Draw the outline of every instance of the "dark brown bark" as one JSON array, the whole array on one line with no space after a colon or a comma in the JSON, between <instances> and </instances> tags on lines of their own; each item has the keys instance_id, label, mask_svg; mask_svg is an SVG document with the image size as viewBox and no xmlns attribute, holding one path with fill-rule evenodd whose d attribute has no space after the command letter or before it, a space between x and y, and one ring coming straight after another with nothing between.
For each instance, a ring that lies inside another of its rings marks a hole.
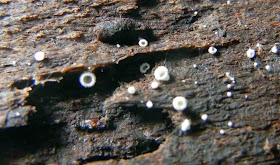
<instances>
[{"instance_id":1,"label":"dark brown bark","mask_svg":"<svg viewBox=\"0 0 280 165\"><path fill-rule=\"evenodd\" d=\"M176 0L172 1L154 0L107 0L91 1L87 0L41 1L0 1L0 91L0 158L1 164L116 164L268 164L279 162L279 86L279 55L270 51L275 44L279 49L280 15L280 2L276 0L223 1L209 0ZM171 81L160 84L160 88L154 91L150 88L155 68L160 65L166 66L170 71ZM93 88L84 88L78 83L79 75L85 71L92 71L98 80ZM188 108L183 112L174 111L172 101L175 96L185 96L188 100ZM185 133L180 130L181 122L187 118L192 121L191 130ZM39 63L32 56L39 51L45 52L47 58ZM139 68L145 61L152 66L146 74L140 73ZM256 58L250 59L245 55L249 48L256 49ZM149 42L148 47L139 47L138 42L141 37ZM136 95L129 95L126 89L133 85L137 90ZM210 46L218 48L218 53L214 55L207 53ZM154 108L148 110L145 103L151 99ZM209 118L206 123L200 119L201 114L207 114ZM271 72L266 70L265 65L273 66ZM227 125L230 120L235 125L231 128ZM225 75L228 71L236 81ZM229 83L233 84L233 89L226 88ZM225 135L220 135L219 130L225 130ZM227 97L227 92L232 92L232 97ZM259 63L258 67L254 68L254 62ZM259 42L262 46L256 47Z\"/></svg>"}]
</instances>

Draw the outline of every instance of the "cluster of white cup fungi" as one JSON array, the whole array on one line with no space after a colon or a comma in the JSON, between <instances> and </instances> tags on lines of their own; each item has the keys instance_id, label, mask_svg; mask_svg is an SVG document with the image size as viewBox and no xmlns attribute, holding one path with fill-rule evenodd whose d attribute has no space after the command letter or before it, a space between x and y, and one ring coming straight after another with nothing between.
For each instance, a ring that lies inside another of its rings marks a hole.
<instances>
[{"instance_id":1,"label":"cluster of white cup fungi","mask_svg":"<svg viewBox=\"0 0 280 165\"><path fill-rule=\"evenodd\" d=\"M154 89L157 89L159 85L158 81L159 82L166 82L170 80L170 77L168 68L165 66L159 66L155 69L154 73L154 77L156 81L152 82L151 86L153 90ZM186 98L182 96L175 96L177 97L173 98L172 105L175 110L179 111L183 111L187 108L188 102ZM185 132L191 129L191 120L187 119L185 119L181 124L181 131Z\"/></svg>"},{"instance_id":2,"label":"cluster of white cup fungi","mask_svg":"<svg viewBox=\"0 0 280 165\"><path fill-rule=\"evenodd\" d=\"M155 90L158 89L161 83L170 81L170 76L168 68L165 66L158 66L154 71L154 81L150 84L150 88ZM79 80L81 85L86 88L89 88L95 85L96 81L96 78L94 74L90 72L85 72L80 75ZM188 104L188 100L183 96L177 96L173 98L172 105L175 110L179 111L183 111L187 108ZM232 81L232 83L227 84L227 89L230 90L226 92L227 97L233 97L233 93L230 91L233 87L235 83L235 78L228 72L224 75ZM191 119L184 119L181 125L181 132L185 132L191 129ZM254 59L256 56L256 51L250 47L246 52L246 56L250 59ZM38 52L34 54L34 59L37 61L42 61L46 58L44 52ZM140 73L146 73L150 68L149 63L144 62L140 67ZM138 43L140 47L148 47L148 40L141 38ZM128 94L132 95L136 94L137 90L134 86L129 86L127 89ZM208 50L209 53L213 55L217 53L218 49L212 46ZM278 47L276 44L271 48L270 52L277 54L278 52ZM154 104L151 100L146 102L146 107L149 109L153 108ZM208 114L202 114L200 119L206 122L208 119ZM270 65L266 65L265 68L268 72L272 71L272 67ZM254 61L254 66L255 68L259 67L259 63ZM219 134L223 135L225 134L225 130L221 129ZM233 127L233 123L228 121L228 127ZM257 48L261 49L262 45L258 43ZM197 68L197 64L193 64L193 68ZM120 47L119 43L116 47ZM247 99L249 97L246 95ZM196 80L196 84L198 84L197 82ZM197 15L197 13L194 14Z\"/></svg>"}]
</instances>

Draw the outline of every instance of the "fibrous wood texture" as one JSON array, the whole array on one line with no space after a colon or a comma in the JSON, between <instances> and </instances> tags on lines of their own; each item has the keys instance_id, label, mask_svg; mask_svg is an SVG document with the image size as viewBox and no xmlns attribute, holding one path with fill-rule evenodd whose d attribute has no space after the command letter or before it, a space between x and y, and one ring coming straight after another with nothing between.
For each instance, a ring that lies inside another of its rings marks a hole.
<instances>
[{"instance_id":1,"label":"fibrous wood texture","mask_svg":"<svg viewBox=\"0 0 280 165\"><path fill-rule=\"evenodd\" d=\"M267 164L279 162L279 149L280 145L279 130L279 75L280 71L279 53L270 52L273 45L279 48L280 22L280 2L276 0L232 0L226 1L210 0L87 0L39 1L35 0L25 1L0 0L0 130L0 164L177 164ZM153 74L156 66L165 65L169 70L171 77L170 82L160 83L159 89L154 90L149 87L154 80ZM93 72L97 78L97 82L93 88L83 88L79 83L79 75L85 71ZM172 99L177 96L185 96L188 100L188 108L183 112L176 112L172 106ZM185 133L180 130L181 123L186 118L192 121L191 130ZM34 60L33 54L42 50L47 58L40 62ZM139 71L139 67L146 61L151 67L145 75ZM256 57L250 60L245 53L250 48L255 49ZM139 47L138 42L142 37L150 43L147 47ZM135 95L127 94L128 86L133 86L138 90ZM219 51L214 55L207 53L210 46L216 47ZM146 109L146 101L153 101L153 108ZM208 121L201 120L201 114L208 114ZM232 97L227 97L227 92L232 92ZM228 127L228 122L233 122L233 127ZM271 71L266 70L267 65L272 67ZM226 84L232 84L232 88L228 89ZM224 130L225 134L221 135L219 130Z\"/></svg>"}]
</instances>

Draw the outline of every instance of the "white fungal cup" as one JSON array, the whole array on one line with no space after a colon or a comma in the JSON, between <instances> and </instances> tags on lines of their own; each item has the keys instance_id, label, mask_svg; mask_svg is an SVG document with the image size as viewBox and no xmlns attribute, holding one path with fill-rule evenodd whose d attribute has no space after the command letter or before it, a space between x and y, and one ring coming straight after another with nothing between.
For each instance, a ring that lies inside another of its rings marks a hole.
<instances>
[{"instance_id":1,"label":"white fungal cup","mask_svg":"<svg viewBox=\"0 0 280 165\"><path fill-rule=\"evenodd\" d=\"M146 104L146 107L149 109L153 107L153 105L152 101L149 100Z\"/></svg>"},{"instance_id":2,"label":"white fungal cup","mask_svg":"<svg viewBox=\"0 0 280 165\"><path fill-rule=\"evenodd\" d=\"M185 119L181 124L181 131L185 132L191 129L191 120L187 119Z\"/></svg>"},{"instance_id":3,"label":"white fungal cup","mask_svg":"<svg viewBox=\"0 0 280 165\"><path fill-rule=\"evenodd\" d=\"M139 69L141 73L146 73L150 68L150 64L146 62L142 64L141 65Z\"/></svg>"},{"instance_id":4,"label":"white fungal cup","mask_svg":"<svg viewBox=\"0 0 280 165\"><path fill-rule=\"evenodd\" d=\"M135 94L136 92L136 88L132 86L130 86L130 88L129 86L127 90L129 94Z\"/></svg>"},{"instance_id":5,"label":"white fungal cup","mask_svg":"<svg viewBox=\"0 0 280 165\"><path fill-rule=\"evenodd\" d=\"M277 54L279 50L278 49L277 45L275 45L271 48L271 52L275 53L276 54Z\"/></svg>"},{"instance_id":6,"label":"white fungal cup","mask_svg":"<svg viewBox=\"0 0 280 165\"><path fill-rule=\"evenodd\" d=\"M208 115L207 114L203 114L202 113L201 118L203 121L207 121L208 119Z\"/></svg>"},{"instance_id":7,"label":"white fungal cup","mask_svg":"<svg viewBox=\"0 0 280 165\"><path fill-rule=\"evenodd\" d=\"M255 57L255 50L250 48L249 48L246 53L247 57L251 59Z\"/></svg>"},{"instance_id":8,"label":"white fungal cup","mask_svg":"<svg viewBox=\"0 0 280 165\"><path fill-rule=\"evenodd\" d=\"M219 131L221 135L225 135L226 132L222 129Z\"/></svg>"},{"instance_id":9,"label":"white fungal cup","mask_svg":"<svg viewBox=\"0 0 280 165\"><path fill-rule=\"evenodd\" d=\"M159 83L157 81L153 81L150 86L151 86L152 89L157 89L159 87Z\"/></svg>"},{"instance_id":10,"label":"white fungal cup","mask_svg":"<svg viewBox=\"0 0 280 165\"><path fill-rule=\"evenodd\" d=\"M268 65L266 65L265 68L267 71L267 72L271 72L272 70L272 66Z\"/></svg>"},{"instance_id":11,"label":"white fungal cup","mask_svg":"<svg viewBox=\"0 0 280 165\"><path fill-rule=\"evenodd\" d=\"M174 98L172 104L174 109L178 111L182 111L186 109L187 107L187 99L185 97L181 96L178 96Z\"/></svg>"},{"instance_id":12,"label":"white fungal cup","mask_svg":"<svg viewBox=\"0 0 280 165\"><path fill-rule=\"evenodd\" d=\"M168 69L166 68L168 67L163 66L159 66L159 68L158 66L154 72L154 76L156 80L161 81L169 81L170 78Z\"/></svg>"},{"instance_id":13,"label":"white fungal cup","mask_svg":"<svg viewBox=\"0 0 280 165\"><path fill-rule=\"evenodd\" d=\"M89 72L85 72L81 74L79 78L79 81L82 86L86 88L89 88L95 85L96 81L96 77L93 73Z\"/></svg>"},{"instance_id":14,"label":"white fungal cup","mask_svg":"<svg viewBox=\"0 0 280 165\"><path fill-rule=\"evenodd\" d=\"M214 47L209 47L208 52L213 55L217 53L217 49Z\"/></svg>"},{"instance_id":15,"label":"white fungal cup","mask_svg":"<svg viewBox=\"0 0 280 165\"><path fill-rule=\"evenodd\" d=\"M140 47L147 47L148 45L148 41L145 39L140 39L138 43Z\"/></svg>"},{"instance_id":16,"label":"white fungal cup","mask_svg":"<svg viewBox=\"0 0 280 165\"><path fill-rule=\"evenodd\" d=\"M43 61L45 58L45 53L41 51L37 52L34 54L34 59L37 61Z\"/></svg>"}]
</instances>

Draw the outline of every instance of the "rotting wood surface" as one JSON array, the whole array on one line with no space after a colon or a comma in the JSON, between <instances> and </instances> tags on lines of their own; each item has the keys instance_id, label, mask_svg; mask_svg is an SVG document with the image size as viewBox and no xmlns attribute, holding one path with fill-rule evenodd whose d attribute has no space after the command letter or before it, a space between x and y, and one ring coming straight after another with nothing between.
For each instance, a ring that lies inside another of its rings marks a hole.
<instances>
[{"instance_id":1,"label":"rotting wood surface","mask_svg":"<svg viewBox=\"0 0 280 165\"><path fill-rule=\"evenodd\" d=\"M279 162L279 85L279 54L272 53L270 49L279 42L280 22L280 2L276 0L227 1L155 0L138 0L125 1L115 0L83 1L68 0L58 1L2 1L0 3L0 91L0 148L1 164L177 164L267 164ZM160 65L168 66L172 80L166 83L161 83L159 89L153 91L149 86L154 79L153 72ZM80 74L85 70L94 72L97 78L97 84L92 88L82 88L78 81ZM175 111L172 107L172 99L176 96L185 96L188 100L188 109L182 113ZM180 130L180 123L187 118L192 120L192 130L184 134ZM40 51L46 52L46 59L41 62L34 61L33 54ZM146 61L152 66L146 74L139 72L139 66ZM256 58L250 59L245 55L249 48L256 49ZM227 84L233 83L224 73L228 72L236 79L231 89L227 89ZM129 95L126 90L128 86L134 86L137 90L137 95ZM149 40L148 47L140 47L137 42L141 38ZM210 55L207 50L211 46L218 48L218 54ZM146 109L146 101L153 101L153 109ZM207 114L209 118L206 123L200 119L201 114ZM266 64L273 67L270 73L265 68ZM235 125L231 128L227 125L230 120ZM227 97L227 92L232 92L233 97ZM220 135L219 130L225 130L225 135ZM255 61L260 66L254 67ZM90 130L87 123L91 124Z\"/></svg>"}]
</instances>

